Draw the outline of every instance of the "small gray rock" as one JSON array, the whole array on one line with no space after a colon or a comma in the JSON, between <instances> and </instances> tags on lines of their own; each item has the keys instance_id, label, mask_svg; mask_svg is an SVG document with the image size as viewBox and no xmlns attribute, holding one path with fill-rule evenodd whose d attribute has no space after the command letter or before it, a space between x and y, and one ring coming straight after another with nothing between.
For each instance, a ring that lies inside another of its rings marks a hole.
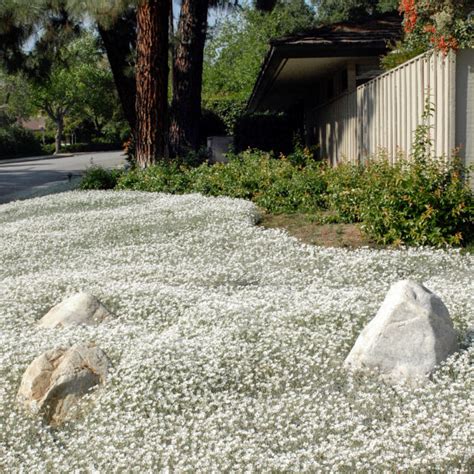
<instances>
[{"instance_id":1,"label":"small gray rock","mask_svg":"<svg viewBox=\"0 0 474 474\"><path fill-rule=\"evenodd\" d=\"M18 402L24 407L34 414L42 414L48 423L54 426L60 425L67 420L71 409L78 401L85 394L94 386L105 383L110 364L109 360L104 352L93 344L77 344L69 348L60 347L47 351L33 360L24 373L17 396Z\"/></svg>"},{"instance_id":2,"label":"small gray rock","mask_svg":"<svg viewBox=\"0 0 474 474\"><path fill-rule=\"evenodd\" d=\"M47 328L64 327L83 324L88 325L96 325L114 315L93 295L86 292L81 292L73 295L52 308L47 314L42 317L38 324L41 327Z\"/></svg>"},{"instance_id":3,"label":"small gray rock","mask_svg":"<svg viewBox=\"0 0 474 474\"><path fill-rule=\"evenodd\" d=\"M420 284L409 280L404 280L393 284L377 314L362 331L345 361L345 366L354 369L377 369L387 381L394 383L407 382L415 384L426 379L433 369L450 355L458 350L457 335L453 327L447 308L439 297Z\"/></svg>"},{"instance_id":4,"label":"small gray rock","mask_svg":"<svg viewBox=\"0 0 474 474\"><path fill-rule=\"evenodd\" d=\"M467 328L464 339L464 344L465 348L469 348L470 346L474 345L474 324L471 323L469 327Z\"/></svg>"}]
</instances>

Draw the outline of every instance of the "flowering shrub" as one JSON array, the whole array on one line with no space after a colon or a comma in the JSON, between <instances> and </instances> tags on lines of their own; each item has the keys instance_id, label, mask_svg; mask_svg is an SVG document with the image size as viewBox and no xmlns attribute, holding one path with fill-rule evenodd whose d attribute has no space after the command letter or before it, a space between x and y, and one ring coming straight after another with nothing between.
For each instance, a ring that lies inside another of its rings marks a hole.
<instances>
[{"instance_id":1,"label":"flowering shrub","mask_svg":"<svg viewBox=\"0 0 474 474\"><path fill-rule=\"evenodd\" d=\"M98 166L91 166L87 171L83 177L80 184L80 189L85 190L103 189L102 190L112 189L116 186L119 178L123 172L117 169L112 169L108 170Z\"/></svg>"},{"instance_id":2,"label":"flowering shrub","mask_svg":"<svg viewBox=\"0 0 474 474\"><path fill-rule=\"evenodd\" d=\"M404 19L403 24L405 33L411 34L415 29L418 16L417 8L414 0L401 0L399 8L400 13L404 15Z\"/></svg>"},{"instance_id":3,"label":"flowering shrub","mask_svg":"<svg viewBox=\"0 0 474 474\"><path fill-rule=\"evenodd\" d=\"M372 374L348 375L341 366L360 331L376 311L391 283L402 278L416 278L442 297L463 340L474 309L473 255L423 249L396 251L326 249L303 245L282 232L255 227L256 209L250 202L225 198L207 198L197 195L175 196L135 192L74 192L0 206L0 313L0 464L5 472L291 472L382 472L473 472L473 345L448 359L424 387L387 386ZM93 340L110 356L114 368L105 387L91 394L81 403L77 421L53 431L15 406L15 397L23 372L34 357L53 346ZM80 289L93 291L118 317L96 327L39 330L35 323L52 305Z\"/></svg>"},{"instance_id":4,"label":"flowering shrub","mask_svg":"<svg viewBox=\"0 0 474 474\"><path fill-rule=\"evenodd\" d=\"M459 245L471 242L474 238L474 195L462 178L463 169L456 160L447 163L442 159L433 159L422 161L400 159L395 165L384 159L375 159L364 166L342 165L328 173L328 189L327 198L328 206L335 211L343 222L362 222L362 228L368 236L376 242L382 244L430 245L434 246Z\"/></svg>"},{"instance_id":5,"label":"flowering shrub","mask_svg":"<svg viewBox=\"0 0 474 474\"><path fill-rule=\"evenodd\" d=\"M397 43L393 51L382 59L383 66L387 69L393 68L411 58L432 48L441 52L446 55L449 51L461 48L474 48L474 7L471 0L443 0L439 1L425 0L400 0L399 10L403 17L403 27L405 35L403 41Z\"/></svg>"},{"instance_id":6,"label":"flowering shrub","mask_svg":"<svg viewBox=\"0 0 474 474\"><path fill-rule=\"evenodd\" d=\"M450 50L455 50L461 47L472 47L474 43L474 22L472 18L472 2L465 0L458 1L446 0L435 2L428 0L401 0L399 10L404 16L403 24L407 43L413 45L420 45L431 46L445 54Z\"/></svg>"}]
</instances>

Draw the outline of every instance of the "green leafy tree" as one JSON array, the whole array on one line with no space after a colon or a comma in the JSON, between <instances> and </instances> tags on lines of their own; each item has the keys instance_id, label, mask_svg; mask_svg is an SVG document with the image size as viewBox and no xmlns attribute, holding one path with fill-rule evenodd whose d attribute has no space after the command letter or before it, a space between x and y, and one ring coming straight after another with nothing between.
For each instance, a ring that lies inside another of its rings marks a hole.
<instances>
[{"instance_id":1,"label":"green leafy tree","mask_svg":"<svg viewBox=\"0 0 474 474\"><path fill-rule=\"evenodd\" d=\"M398 0L312 0L313 5L317 8L318 20L327 23L351 20L356 21L365 18L369 15L391 11L396 11L398 7Z\"/></svg>"},{"instance_id":2,"label":"green leafy tree","mask_svg":"<svg viewBox=\"0 0 474 474\"><path fill-rule=\"evenodd\" d=\"M135 113L136 99L135 64L136 54L136 9L131 6L123 11L120 15L116 15L112 20L97 21L97 29L105 52L111 68L115 85L121 104L124 116L128 123L131 130L134 131L136 123L136 111Z\"/></svg>"},{"instance_id":3,"label":"green leafy tree","mask_svg":"<svg viewBox=\"0 0 474 474\"><path fill-rule=\"evenodd\" d=\"M13 122L30 117L34 112L34 110L29 93L29 88L27 84L25 86L25 79L20 75L10 75L0 70L0 109L4 115L8 117Z\"/></svg>"},{"instance_id":4,"label":"green leafy tree","mask_svg":"<svg viewBox=\"0 0 474 474\"><path fill-rule=\"evenodd\" d=\"M302 0L290 0L292 1L277 4L270 13L262 13L254 8L246 7L231 13L219 24L213 30L205 51L205 58L203 78L203 95L205 100L230 99L238 101L247 100L252 90L263 59L268 49L269 39L312 27L314 19L314 11Z\"/></svg>"},{"instance_id":5,"label":"green leafy tree","mask_svg":"<svg viewBox=\"0 0 474 474\"><path fill-rule=\"evenodd\" d=\"M383 58L382 63L385 69L390 69L414 57L431 49L439 51L446 55L450 51L465 48L472 48L474 44L474 2L470 0L439 0L435 1L421 0L400 0L399 10L403 17L404 38L397 43L390 53Z\"/></svg>"},{"instance_id":6,"label":"green leafy tree","mask_svg":"<svg viewBox=\"0 0 474 474\"><path fill-rule=\"evenodd\" d=\"M63 1L31 0L4 0L0 5L0 66L10 73L20 72L29 78L35 80L40 80L47 75L63 46L79 36L82 30L81 23L71 17Z\"/></svg>"},{"instance_id":7,"label":"green leafy tree","mask_svg":"<svg viewBox=\"0 0 474 474\"><path fill-rule=\"evenodd\" d=\"M41 81L27 80L24 76L22 90L26 91L32 107L48 116L55 126L56 131L55 144L55 153L59 153L63 137L66 118L77 118L86 115L93 117L99 127L104 126L103 119L109 114L108 109L113 105L113 97L108 92L111 82L111 74L98 49L95 40L89 33L67 45L52 65L49 75Z\"/></svg>"}]
</instances>

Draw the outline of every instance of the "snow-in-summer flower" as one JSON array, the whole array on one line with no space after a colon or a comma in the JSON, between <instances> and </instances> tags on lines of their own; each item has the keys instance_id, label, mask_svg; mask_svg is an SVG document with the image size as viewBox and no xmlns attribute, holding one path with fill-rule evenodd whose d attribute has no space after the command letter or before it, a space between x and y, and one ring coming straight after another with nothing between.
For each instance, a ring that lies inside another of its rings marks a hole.
<instances>
[{"instance_id":1,"label":"snow-in-summer flower","mask_svg":"<svg viewBox=\"0 0 474 474\"><path fill-rule=\"evenodd\" d=\"M361 329L375 313L391 283L407 277L421 281L444 300L462 339L474 315L474 257L456 251L410 250L330 249L306 246L279 230L265 230L254 225L258 214L251 202L195 195L177 196L130 192L74 192L0 206L0 470L7 472L185 472L444 471L473 472L473 346L449 358L424 387L387 386L374 374L348 374L341 366ZM78 407L77 420L55 431L17 407L15 397L23 372L35 356L52 347L93 340L109 355L114 368L106 386L88 395ZM36 321L53 305L81 289L95 293L118 317L99 326L48 330L36 327Z\"/></svg>"}]
</instances>

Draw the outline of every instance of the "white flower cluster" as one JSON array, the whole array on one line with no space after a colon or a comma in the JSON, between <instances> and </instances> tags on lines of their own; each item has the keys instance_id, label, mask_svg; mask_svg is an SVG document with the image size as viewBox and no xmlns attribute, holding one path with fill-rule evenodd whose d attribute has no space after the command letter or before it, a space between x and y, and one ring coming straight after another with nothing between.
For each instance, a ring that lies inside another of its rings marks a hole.
<instances>
[{"instance_id":1,"label":"white flower cluster","mask_svg":"<svg viewBox=\"0 0 474 474\"><path fill-rule=\"evenodd\" d=\"M253 204L240 200L127 192L73 192L0 206L0 470L7 472L186 472L435 471L473 472L473 346L450 357L423 388L384 385L375 374L348 374L341 366L360 331L373 316L393 281L409 277L422 282L443 299L462 338L474 313L474 257L454 251L414 250L328 249L303 245L280 230L265 230L254 225L257 215ZM88 395L80 405L76 421L54 431L16 406L15 397L24 370L37 355L56 346L94 340L108 355L115 366L106 386ZM96 327L41 329L34 323L56 303L79 290L91 291L118 316Z\"/></svg>"}]
</instances>

